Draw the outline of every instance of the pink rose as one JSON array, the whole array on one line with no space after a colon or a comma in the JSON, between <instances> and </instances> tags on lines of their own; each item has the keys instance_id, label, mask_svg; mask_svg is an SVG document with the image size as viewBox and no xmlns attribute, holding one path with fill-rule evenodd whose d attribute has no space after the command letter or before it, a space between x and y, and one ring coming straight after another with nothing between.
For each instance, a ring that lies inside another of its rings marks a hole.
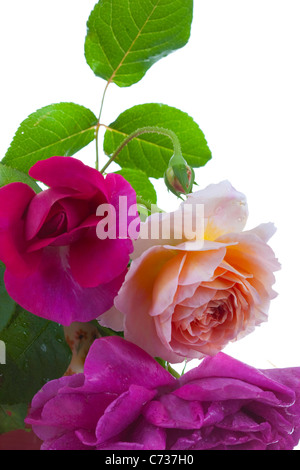
<instances>
[{"instance_id":1,"label":"pink rose","mask_svg":"<svg viewBox=\"0 0 300 470\"><path fill-rule=\"evenodd\" d=\"M114 208L118 225L119 205L119 196L127 196L128 208L136 203L135 191L121 175L109 174L104 178L102 174L72 157L53 157L47 160L37 162L29 171L30 176L43 183L50 188L37 194L28 186L22 183L12 183L0 189L0 258L6 266L4 281L9 295L25 309L39 316L67 325L75 321L87 322L97 317L111 307L114 299L124 279L133 245L130 239L113 238L99 239L96 232L97 225L101 219L96 215L97 209L101 204L111 204ZM136 213L134 217L128 217L128 223L137 217Z\"/></svg>"},{"instance_id":2,"label":"pink rose","mask_svg":"<svg viewBox=\"0 0 300 470\"><path fill-rule=\"evenodd\" d=\"M141 347L153 356L157 356L172 363L182 362L184 358L192 359L216 354L230 342L239 339L252 331L256 325L267 320L270 301L275 295L272 286L275 280L273 272L280 267L267 241L274 232L273 224L263 224L253 230L243 231L247 220L248 212L245 196L234 189L228 181L210 186L189 196L183 205L204 204L204 240L176 239L180 227L172 226L170 240L140 238L136 241L132 262L124 283L115 300L115 307L100 319L101 324L124 330L126 339ZM153 222L164 219L166 215L153 214L141 227L141 233L145 233Z\"/></svg>"},{"instance_id":3,"label":"pink rose","mask_svg":"<svg viewBox=\"0 0 300 470\"><path fill-rule=\"evenodd\" d=\"M83 372L47 382L33 398L30 411L25 421L41 441L41 450L170 450L174 451L195 450L291 450L298 444L300 437L300 368L257 370L223 353L204 359L199 366L176 379L143 350L119 337L106 337L95 340L90 349L85 362Z\"/></svg>"}]
</instances>

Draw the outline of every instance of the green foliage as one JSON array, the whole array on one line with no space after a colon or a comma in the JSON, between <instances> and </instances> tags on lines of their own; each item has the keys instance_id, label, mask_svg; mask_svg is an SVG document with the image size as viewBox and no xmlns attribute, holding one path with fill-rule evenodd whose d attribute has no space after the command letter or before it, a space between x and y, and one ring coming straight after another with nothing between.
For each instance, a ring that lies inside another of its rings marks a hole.
<instances>
[{"instance_id":1,"label":"green foliage","mask_svg":"<svg viewBox=\"0 0 300 470\"><path fill-rule=\"evenodd\" d=\"M36 392L48 381L62 376L66 370L71 359L71 352L65 340L62 326L53 322L40 318L25 311L17 305L15 314L6 328L0 332L0 339L6 344L6 364L0 364L0 403L12 404L23 403L29 403Z\"/></svg>"},{"instance_id":2,"label":"green foliage","mask_svg":"<svg viewBox=\"0 0 300 470\"><path fill-rule=\"evenodd\" d=\"M57 103L42 108L33 113L22 122L15 135L13 140L2 161L6 165L27 173L31 166L40 160L43 160L56 155L61 156L71 156L91 142L95 137L95 131L97 124L97 119L91 111L83 106L72 103Z\"/></svg>"},{"instance_id":3,"label":"green foliage","mask_svg":"<svg viewBox=\"0 0 300 470\"><path fill-rule=\"evenodd\" d=\"M121 87L129 86L139 81L153 64L170 53L184 46L189 38L193 12L193 0L100 0L95 6L89 17L87 24L88 29L85 44L85 56L88 64L96 75Z\"/></svg>"},{"instance_id":4,"label":"green foliage","mask_svg":"<svg viewBox=\"0 0 300 470\"><path fill-rule=\"evenodd\" d=\"M5 266L0 261L0 332L8 323L12 317L15 311L16 305L14 301L8 294L5 288L4 283L4 278Z\"/></svg>"},{"instance_id":5,"label":"green foliage","mask_svg":"<svg viewBox=\"0 0 300 470\"><path fill-rule=\"evenodd\" d=\"M157 200L157 197L155 189L153 185L147 176L144 172L140 170L127 168L123 168L115 173L122 175L131 185L135 191L139 199L152 204L156 204Z\"/></svg>"},{"instance_id":6,"label":"green foliage","mask_svg":"<svg viewBox=\"0 0 300 470\"><path fill-rule=\"evenodd\" d=\"M14 182L21 182L26 184L32 187L33 190L37 193L41 191L41 189L33 179L31 178L26 174L20 171L2 164L1 162L0 165L0 187L1 187Z\"/></svg>"},{"instance_id":7,"label":"green foliage","mask_svg":"<svg viewBox=\"0 0 300 470\"><path fill-rule=\"evenodd\" d=\"M107 155L112 155L126 137L139 128L149 126L155 126L172 130L177 136L180 142L183 157L190 166L195 167L200 167L206 164L211 157L211 153L203 133L199 127L189 115L179 109L162 104L152 103L135 106L123 112L114 122L109 125L104 137L104 150ZM169 161L173 154L173 144L169 138L162 135L152 134L144 134L134 139L120 152L115 161L122 167L142 170L148 177L161 178L168 166Z\"/></svg>"},{"instance_id":8,"label":"green foliage","mask_svg":"<svg viewBox=\"0 0 300 470\"><path fill-rule=\"evenodd\" d=\"M19 429L24 429L25 427L24 420L27 414L28 406L29 405L21 403L22 404L8 405L0 405L0 434Z\"/></svg>"}]
</instances>

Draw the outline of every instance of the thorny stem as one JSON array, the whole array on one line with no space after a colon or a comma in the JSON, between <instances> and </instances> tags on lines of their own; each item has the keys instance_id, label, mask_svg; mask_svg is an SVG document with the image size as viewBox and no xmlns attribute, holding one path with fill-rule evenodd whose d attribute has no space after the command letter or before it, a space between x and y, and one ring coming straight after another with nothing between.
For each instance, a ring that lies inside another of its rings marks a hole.
<instances>
[{"instance_id":1,"label":"thorny stem","mask_svg":"<svg viewBox=\"0 0 300 470\"><path fill-rule=\"evenodd\" d=\"M174 156L182 157L181 148L180 143L177 136L174 132L169 129L159 127L151 126L140 128L135 131L126 138L124 140L113 154L108 161L100 171L103 173L107 168L115 159L118 155L129 142L133 139L145 133L155 133L164 135L170 138L172 141L174 149Z\"/></svg>"}]
</instances>

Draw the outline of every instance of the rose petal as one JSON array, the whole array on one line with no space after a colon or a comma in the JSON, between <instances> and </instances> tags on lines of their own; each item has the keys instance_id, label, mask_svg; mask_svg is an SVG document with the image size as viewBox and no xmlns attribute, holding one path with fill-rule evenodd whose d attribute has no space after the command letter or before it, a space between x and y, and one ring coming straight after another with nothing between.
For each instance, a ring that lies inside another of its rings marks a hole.
<instances>
[{"instance_id":1,"label":"rose petal","mask_svg":"<svg viewBox=\"0 0 300 470\"><path fill-rule=\"evenodd\" d=\"M153 287L152 294L152 305L149 311L149 315L153 316L161 314L173 301L177 290L178 285L178 281L180 274L185 262L186 255L180 253L165 263L155 280Z\"/></svg>"},{"instance_id":2,"label":"rose petal","mask_svg":"<svg viewBox=\"0 0 300 470\"><path fill-rule=\"evenodd\" d=\"M251 274L266 287L274 285L275 279L273 272L280 269L280 265L274 254L272 248L268 245L253 231L246 231L239 234L228 234L218 239L221 241L230 242L234 240L238 242L237 244L228 246L225 258L225 261L237 270ZM250 278L248 280L251 285L252 281Z\"/></svg>"},{"instance_id":3,"label":"rose petal","mask_svg":"<svg viewBox=\"0 0 300 470\"><path fill-rule=\"evenodd\" d=\"M248 216L248 208L245 195L235 190L229 181L223 181L217 184L211 184L204 189L193 193L187 197L187 199L183 204L204 204L204 214L206 222L204 238L208 240L214 240L224 234L233 232L236 233L240 232L244 229Z\"/></svg>"},{"instance_id":4,"label":"rose petal","mask_svg":"<svg viewBox=\"0 0 300 470\"><path fill-rule=\"evenodd\" d=\"M188 372L178 380L183 384L192 382L200 378L213 377L224 377L236 379L243 381L247 384L250 384L259 387L263 390L271 390L274 395L275 399L285 405L291 405L294 401L295 397L294 393L291 389L268 377L269 372L260 371L220 352L220 353L213 357L208 357L204 359L198 367Z\"/></svg>"},{"instance_id":5,"label":"rose petal","mask_svg":"<svg viewBox=\"0 0 300 470\"><path fill-rule=\"evenodd\" d=\"M105 181L107 189L109 196L109 202L115 207L118 218L120 223L125 222L125 227L127 227L131 221L137 217L138 213L136 203L136 193L130 184L120 175L113 173L111 173L106 176ZM123 201L126 202L127 217L121 217L125 214L119 214L124 208L122 204Z\"/></svg>"},{"instance_id":6,"label":"rose petal","mask_svg":"<svg viewBox=\"0 0 300 470\"><path fill-rule=\"evenodd\" d=\"M228 400L233 399L254 400L254 399L266 404L278 405L280 403L273 392L266 391L262 391L260 387L234 378L211 377L209 378L203 378L188 384L182 386L174 392L175 395L186 400L216 401L217 400Z\"/></svg>"},{"instance_id":7,"label":"rose petal","mask_svg":"<svg viewBox=\"0 0 300 470\"><path fill-rule=\"evenodd\" d=\"M120 337L113 336L95 339L86 358L84 373L55 380L46 384L33 400L28 421L44 441L41 449L150 450L285 450L294 449L300 438L300 368L258 370L222 353L202 361L199 366L176 379L172 376L142 349Z\"/></svg>"},{"instance_id":8,"label":"rose petal","mask_svg":"<svg viewBox=\"0 0 300 470\"><path fill-rule=\"evenodd\" d=\"M55 156L48 159L39 161L29 169L29 175L33 178L44 183L46 185L50 187L62 187L71 188L84 194L85 195L94 195L96 190L102 192L106 200L108 197L103 175L84 163L77 159L72 157L67 157Z\"/></svg>"},{"instance_id":9,"label":"rose petal","mask_svg":"<svg viewBox=\"0 0 300 470\"><path fill-rule=\"evenodd\" d=\"M68 253L67 248L46 247L43 251L41 261L36 270L25 278L19 278L7 269L5 273L5 282L8 293L12 298L24 308L32 313L44 318L66 325L76 321L86 322L95 318L113 306L113 301L120 288L125 276L124 272L107 284L102 284L98 286L90 288L84 288L78 284L72 276L68 262Z\"/></svg>"},{"instance_id":10,"label":"rose petal","mask_svg":"<svg viewBox=\"0 0 300 470\"><path fill-rule=\"evenodd\" d=\"M164 346L161 342L157 335L154 319L148 313L152 303L152 292L155 279L161 268L164 264L174 256L174 249L173 251L157 246L150 249L140 257L132 262L124 283L121 288L115 300L115 307L125 315L124 332L126 338L144 349L151 355L161 357L171 362L178 361L179 357ZM130 287L134 284L134 288Z\"/></svg>"},{"instance_id":11,"label":"rose petal","mask_svg":"<svg viewBox=\"0 0 300 470\"><path fill-rule=\"evenodd\" d=\"M83 444L79 439L76 434L73 430L72 432L66 433L60 436L58 436L51 440L47 440L41 447L41 450L90 450L90 447Z\"/></svg>"},{"instance_id":12,"label":"rose petal","mask_svg":"<svg viewBox=\"0 0 300 470\"><path fill-rule=\"evenodd\" d=\"M122 273L126 269L129 262L129 253L133 250L131 240L113 239L108 238L104 240L98 239L93 232L82 238L70 245L70 267L75 280L83 287L88 288L92 288L104 283L110 282Z\"/></svg>"},{"instance_id":13,"label":"rose petal","mask_svg":"<svg viewBox=\"0 0 300 470\"><path fill-rule=\"evenodd\" d=\"M52 206L58 201L62 199L69 197L77 193L73 189L67 188L50 188L50 189L43 191L36 195L31 201L28 207L28 211L26 217L26 223L25 236L27 240L30 240L36 236L38 232L41 228L47 217Z\"/></svg>"},{"instance_id":14,"label":"rose petal","mask_svg":"<svg viewBox=\"0 0 300 470\"><path fill-rule=\"evenodd\" d=\"M125 392L106 408L105 412L98 422L96 429L97 444L100 444L114 437L124 430L137 419L146 403L152 399L156 394L156 390L149 390L143 387L135 385L130 385L129 390Z\"/></svg>"},{"instance_id":15,"label":"rose petal","mask_svg":"<svg viewBox=\"0 0 300 470\"><path fill-rule=\"evenodd\" d=\"M248 231L248 233L254 233L259 237L265 242L268 242L271 237L275 234L276 230L276 228L274 224L272 223L263 223L253 229Z\"/></svg>"},{"instance_id":16,"label":"rose petal","mask_svg":"<svg viewBox=\"0 0 300 470\"><path fill-rule=\"evenodd\" d=\"M21 183L12 183L5 186L0 189L0 258L11 272L20 277L25 276L34 271L40 259L40 253L30 254L26 253L27 244L24 235L24 215L26 210L32 199L36 196L33 190L25 184Z\"/></svg>"},{"instance_id":17,"label":"rose petal","mask_svg":"<svg viewBox=\"0 0 300 470\"><path fill-rule=\"evenodd\" d=\"M144 450L166 450L166 432L162 429L152 425L148 422L142 417L141 417L136 425L132 434L131 439L135 442L142 444Z\"/></svg>"},{"instance_id":18,"label":"rose petal","mask_svg":"<svg viewBox=\"0 0 300 470\"><path fill-rule=\"evenodd\" d=\"M170 428L174 429L178 428L183 429L201 429L203 422L203 410L200 402L194 401L195 402L183 400L172 394L161 396L158 400L153 400L145 406L143 414L148 421L154 425L166 428Z\"/></svg>"},{"instance_id":19,"label":"rose petal","mask_svg":"<svg viewBox=\"0 0 300 470\"><path fill-rule=\"evenodd\" d=\"M113 307L99 317L98 316L97 320L101 326L106 327L118 332L123 331L124 331L124 322L125 318L124 315L113 306Z\"/></svg>"},{"instance_id":20,"label":"rose petal","mask_svg":"<svg viewBox=\"0 0 300 470\"><path fill-rule=\"evenodd\" d=\"M172 375L160 366L155 360L139 347L128 342L119 337L103 337L92 344L85 362L84 371L87 378L91 378L97 385L98 390L110 392L115 392L122 393L126 391L129 383L152 389L162 386L174 383L175 379ZM139 368L138 364L142 365Z\"/></svg>"},{"instance_id":21,"label":"rose petal","mask_svg":"<svg viewBox=\"0 0 300 470\"><path fill-rule=\"evenodd\" d=\"M199 252L187 253L186 259L179 278L179 285L188 285L192 284L199 283L210 280L214 273L216 269L223 259L226 253L226 249L224 248L217 251L203 251Z\"/></svg>"}]
</instances>

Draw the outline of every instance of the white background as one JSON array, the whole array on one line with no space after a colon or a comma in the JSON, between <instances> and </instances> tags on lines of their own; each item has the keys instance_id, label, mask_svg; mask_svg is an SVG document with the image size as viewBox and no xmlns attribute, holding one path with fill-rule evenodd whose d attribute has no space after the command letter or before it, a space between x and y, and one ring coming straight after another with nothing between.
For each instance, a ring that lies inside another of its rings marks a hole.
<instances>
[{"instance_id":1,"label":"white background","mask_svg":"<svg viewBox=\"0 0 300 470\"><path fill-rule=\"evenodd\" d=\"M299 0L194 0L194 17L191 37L187 46L156 63L138 84L128 88L109 85L101 121L108 125L124 110L134 105L149 102L160 102L178 108L192 116L203 131L213 155L212 159L204 168L196 170L196 179L201 188L226 179L247 196L250 213L247 228L269 221L276 223L277 231L270 243L282 265L282 270L278 273L275 288L279 295L272 303L268 321L247 337L227 347L225 352L254 366L262 368L300 366L300 336L299 217L300 188L299 169L300 144L299 140L300 78L299 63L300 41L299 14ZM0 109L0 159L4 155L20 123L31 113L43 106L62 101L70 101L86 106L98 115L105 82L95 76L85 61L83 48L86 31L86 21L96 0L2 0L0 7L0 62L1 66ZM178 206L177 199L166 191L163 184L156 184L159 195L159 204L163 209L171 210ZM76 156L88 164L94 165L95 148L93 143ZM103 163L107 160L101 155Z\"/></svg>"}]
</instances>

